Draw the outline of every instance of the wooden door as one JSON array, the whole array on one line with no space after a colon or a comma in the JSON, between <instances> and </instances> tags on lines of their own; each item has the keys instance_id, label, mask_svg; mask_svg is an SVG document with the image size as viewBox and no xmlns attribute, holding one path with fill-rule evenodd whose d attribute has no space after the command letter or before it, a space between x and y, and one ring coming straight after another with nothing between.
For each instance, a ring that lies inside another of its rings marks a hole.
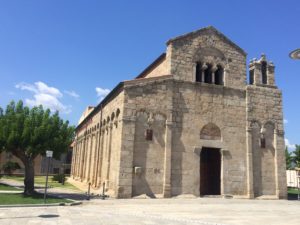
<instances>
[{"instance_id":1,"label":"wooden door","mask_svg":"<svg viewBox=\"0 0 300 225\"><path fill-rule=\"evenodd\" d=\"M220 177L221 173L221 158L220 149L212 148L203 148L201 152L200 159L200 195L220 195L220 187L221 181Z\"/></svg>"}]
</instances>

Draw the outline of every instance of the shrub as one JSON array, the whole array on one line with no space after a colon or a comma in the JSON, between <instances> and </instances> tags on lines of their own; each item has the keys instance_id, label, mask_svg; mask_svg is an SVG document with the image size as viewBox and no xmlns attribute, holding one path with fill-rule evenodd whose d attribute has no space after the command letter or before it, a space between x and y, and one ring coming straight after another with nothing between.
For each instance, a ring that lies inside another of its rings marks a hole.
<instances>
[{"instance_id":1,"label":"shrub","mask_svg":"<svg viewBox=\"0 0 300 225\"><path fill-rule=\"evenodd\" d=\"M9 161L5 163L2 167L2 168L4 171L4 173L8 173L6 174L11 175L13 171L18 170L16 169L21 169L20 165L16 162Z\"/></svg>"},{"instance_id":2,"label":"shrub","mask_svg":"<svg viewBox=\"0 0 300 225\"><path fill-rule=\"evenodd\" d=\"M57 181L59 183L64 183L66 179L65 175L63 174L56 174L52 177L52 181Z\"/></svg>"}]
</instances>

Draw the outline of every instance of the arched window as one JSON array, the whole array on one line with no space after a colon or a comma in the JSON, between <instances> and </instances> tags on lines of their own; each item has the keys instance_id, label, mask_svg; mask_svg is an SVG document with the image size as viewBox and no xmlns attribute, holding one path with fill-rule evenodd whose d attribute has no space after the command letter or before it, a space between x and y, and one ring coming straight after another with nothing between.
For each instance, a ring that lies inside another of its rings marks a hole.
<instances>
[{"instance_id":1,"label":"arched window","mask_svg":"<svg viewBox=\"0 0 300 225\"><path fill-rule=\"evenodd\" d=\"M249 71L249 82L251 86L254 82L254 70L253 69Z\"/></svg>"},{"instance_id":2,"label":"arched window","mask_svg":"<svg viewBox=\"0 0 300 225\"><path fill-rule=\"evenodd\" d=\"M267 64L264 60L261 65L262 79L262 84L267 84Z\"/></svg>"},{"instance_id":3,"label":"arched window","mask_svg":"<svg viewBox=\"0 0 300 225\"><path fill-rule=\"evenodd\" d=\"M213 123L207 123L201 130L200 135L200 139L211 140L221 140L221 132L220 128Z\"/></svg>"},{"instance_id":4,"label":"arched window","mask_svg":"<svg viewBox=\"0 0 300 225\"><path fill-rule=\"evenodd\" d=\"M218 65L217 68L217 70L215 72L215 84L218 85L223 85L223 80L224 68L223 70L222 66Z\"/></svg>"},{"instance_id":5,"label":"arched window","mask_svg":"<svg viewBox=\"0 0 300 225\"><path fill-rule=\"evenodd\" d=\"M199 62L197 62L196 67L196 82L202 82L202 77L201 79L202 75L202 64Z\"/></svg>"},{"instance_id":6,"label":"arched window","mask_svg":"<svg viewBox=\"0 0 300 225\"><path fill-rule=\"evenodd\" d=\"M204 73L204 82L207 83L212 83L212 66L211 64L207 64L207 68Z\"/></svg>"}]
</instances>

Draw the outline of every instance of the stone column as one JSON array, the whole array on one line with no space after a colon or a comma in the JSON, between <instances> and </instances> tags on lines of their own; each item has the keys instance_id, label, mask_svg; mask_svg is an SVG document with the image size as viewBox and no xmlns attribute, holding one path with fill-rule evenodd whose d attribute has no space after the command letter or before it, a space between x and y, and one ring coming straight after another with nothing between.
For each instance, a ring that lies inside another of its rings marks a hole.
<instances>
[{"instance_id":1,"label":"stone column","mask_svg":"<svg viewBox=\"0 0 300 225\"><path fill-rule=\"evenodd\" d=\"M119 183L115 186L117 186L116 197L119 198L131 198L132 196L132 189L133 167L133 159L134 145L135 129L136 117L134 116L129 116L127 117L123 117L122 121L121 119L122 125L121 145L120 160L120 167L119 174L117 182Z\"/></svg>"},{"instance_id":2,"label":"stone column","mask_svg":"<svg viewBox=\"0 0 300 225\"><path fill-rule=\"evenodd\" d=\"M228 78L227 74L228 76L228 71L227 67L224 68L223 77L223 85L226 86L227 86L228 82Z\"/></svg>"},{"instance_id":3,"label":"stone column","mask_svg":"<svg viewBox=\"0 0 300 225\"><path fill-rule=\"evenodd\" d=\"M274 164L275 181L276 189L275 187L276 191L276 195L279 199L280 192L279 187L279 176L280 176L278 172L278 145L277 140L278 136L278 132L276 128L274 128L274 144L273 142L275 152L274 161L275 166Z\"/></svg>"},{"instance_id":4,"label":"stone column","mask_svg":"<svg viewBox=\"0 0 300 225\"><path fill-rule=\"evenodd\" d=\"M71 168L71 176L74 180L75 174L76 162L77 154L78 144L76 139L74 142L74 144L72 152Z\"/></svg>"},{"instance_id":5,"label":"stone column","mask_svg":"<svg viewBox=\"0 0 300 225\"><path fill-rule=\"evenodd\" d=\"M255 86L257 84L261 84L262 82L262 76L261 65L260 63L256 61L257 62L253 62L254 68L254 82Z\"/></svg>"},{"instance_id":6,"label":"stone column","mask_svg":"<svg viewBox=\"0 0 300 225\"><path fill-rule=\"evenodd\" d=\"M93 171L95 155L96 148L95 147L95 135L94 132L91 136L90 154L89 159L88 177L88 181L92 183L93 177Z\"/></svg>"},{"instance_id":7,"label":"stone column","mask_svg":"<svg viewBox=\"0 0 300 225\"><path fill-rule=\"evenodd\" d=\"M86 137L84 137L82 147L81 156L80 175L80 180L83 181L84 177L84 165L85 157L86 145L86 141L87 141Z\"/></svg>"},{"instance_id":8,"label":"stone column","mask_svg":"<svg viewBox=\"0 0 300 225\"><path fill-rule=\"evenodd\" d=\"M267 84L270 85L274 86L275 84L275 73L274 75L275 67L274 65L271 61L267 66Z\"/></svg>"},{"instance_id":9,"label":"stone column","mask_svg":"<svg viewBox=\"0 0 300 225\"><path fill-rule=\"evenodd\" d=\"M99 163L100 149L100 136L101 138L100 133L101 133L100 129L97 133L96 144L96 152L95 159L94 174L93 178L94 182L94 187L97 187L98 181L97 182L98 174L99 170L98 170L100 161Z\"/></svg>"},{"instance_id":10,"label":"stone column","mask_svg":"<svg viewBox=\"0 0 300 225\"><path fill-rule=\"evenodd\" d=\"M77 180L80 176L80 169L82 157L82 141L80 138L78 153L77 161L76 174L76 175Z\"/></svg>"},{"instance_id":11,"label":"stone column","mask_svg":"<svg viewBox=\"0 0 300 225\"><path fill-rule=\"evenodd\" d=\"M276 133L276 143L274 137L275 158L274 156L275 166L276 186L276 193L278 197L278 198L283 199L281 198L286 199L287 197L287 189L286 172L285 153L284 132L281 128L277 128Z\"/></svg>"},{"instance_id":12,"label":"stone column","mask_svg":"<svg viewBox=\"0 0 300 225\"><path fill-rule=\"evenodd\" d=\"M215 73L217 70L218 69L216 65L215 65L211 68L212 74L212 80L211 78L212 82L210 83L215 84Z\"/></svg>"},{"instance_id":13,"label":"stone column","mask_svg":"<svg viewBox=\"0 0 300 225\"><path fill-rule=\"evenodd\" d=\"M110 173L110 169L111 155L112 138L112 134L113 124L112 122L107 126L109 126L108 129L109 134L108 135L108 148L107 152L108 150L107 158L108 156L107 161L107 166L106 183L108 189L110 186L109 178Z\"/></svg>"},{"instance_id":14,"label":"stone column","mask_svg":"<svg viewBox=\"0 0 300 225\"><path fill-rule=\"evenodd\" d=\"M79 165L78 164L78 158L80 157L79 154L80 146L80 142L77 138L76 147L76 157L74 159L74 165L73 178L74 180L77 176L77 172L78 168ZM74 153L73 151L72 156Z\"/></svg>"},{"instance_id":15,"label":"stone column","mask_svg":"<svg viewBox=\"0 0 300 225\"><path fill-rule=\"evenodd\" d=\"M221 159L221 170L220 177L221 183L220 192L221 196L224 196L225 194L224 176L224 163L225 155L227 150L225 149L220 149Z\"/></svg>"},{"instance_id":16,"label":"stone column","mask_svg":"<svg viewBox=\"0 0 300 225\"><path fill-rule=\"evenodd\" d=\"M102 185L102 181L103 177L102 175L103 159L103 144L104 140L105 130L104 128L100 128L100 136L99 153L99 162L98 171L97 186L101 187L100 186Z\"/></svg>"},{"instance_id":17,"label":"stone column","mask_svg":"<svg viewBox=\"0 0 300 225\"><path fill-rule=\"evenodd\" d=\"M201 72L202 70L201 75L201 82L203 82L204 84L205 80L205 71L208 67L205 63L202 65Z\"/></svg>"},{"instance_id":18,"label":"stone column","mask_svg":"<svg viewBox=\"0 0 300 225\"><path fill-rule=\"evenodd\" d=\"M93 161L91 171L91 183L94 187L95 185L95 174L96 170L97 156L98 152L97 154L98 137L98 132L95 132L94 139L93 149L92 160Z\"/></svg>"},{"instance_id":19,"label":"stone column","mask_svg":"<svg viewBox=\"0 0 300 225\"><path fill-rule=\"evenodd\" d=\"M93 142L92 138L93 140L93 134L90 134L88 140L87 150L86 153L85 170L86 174L85 172L85 181L88 182L89 182L90 178L90 174L91 160L92 146Z\"/></svg>"},{"instance_id":20,"label":"stone column","mask_svg":"<svg viewBox=\"0 0 300 225\"><path fill-rule=\"evenodd\" d=\"M253 181L253 162L252 145L252 128L248 127L246 131L247 151L246 159L247 161L247 197L250 198L254 198Z\"/></svg>"},{"instance_id":21,"label":"stone column","mask_svg":"<svg viewBox=\"0 0 300 225\"><path fill-rule=\"evenodd\" d=\"M173 125L172 121L168 121L167 119L166 124L165 142L164 169L164 174L163 191L163 195L166 199L167 198L171 197L171 161L172 143L172 125Z\"/></svg>"}]
</instances>

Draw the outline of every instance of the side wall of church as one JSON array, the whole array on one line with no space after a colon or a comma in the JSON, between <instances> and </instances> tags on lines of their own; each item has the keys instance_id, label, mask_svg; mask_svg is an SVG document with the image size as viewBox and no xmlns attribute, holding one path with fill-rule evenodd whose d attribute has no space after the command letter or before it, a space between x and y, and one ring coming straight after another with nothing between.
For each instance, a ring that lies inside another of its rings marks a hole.
<instances>
[{"instance_id":1,"label":"side wall of church","mask_svg":"<svg viewBox=\"0 0 300 225\"><path fill-rule=\"evenodd\" d=\"M120 176L119 177L119 193L118 197L127 198L138 195L145 194L151 197L163 194L164 165L166 142L166 121L168 117L168 111L170 107L171 100L168 96L170 92L170 80L159 78L159 82L152 78L126 82L124 87L125 97L123 121L123 128ZM152 140L146 140L146 129L151 129L153 133Z\"/></svg>"},{"instance_id":2,"label":"side wall of church","mask_svg":"<svg viewBox=\"0 0 300 225\"><path fill-rule=\"evenodd\" d=\"M114 195L118 181L120 158L122 127L122 122L124 99L124 93L122 91L87 121L85 123L76 133L75 145L73 151L71 175L75 180L79 180L87 184L90 183L93 187L98 188L105 185L107 191Z\"/></svg>"}]
</instances>

